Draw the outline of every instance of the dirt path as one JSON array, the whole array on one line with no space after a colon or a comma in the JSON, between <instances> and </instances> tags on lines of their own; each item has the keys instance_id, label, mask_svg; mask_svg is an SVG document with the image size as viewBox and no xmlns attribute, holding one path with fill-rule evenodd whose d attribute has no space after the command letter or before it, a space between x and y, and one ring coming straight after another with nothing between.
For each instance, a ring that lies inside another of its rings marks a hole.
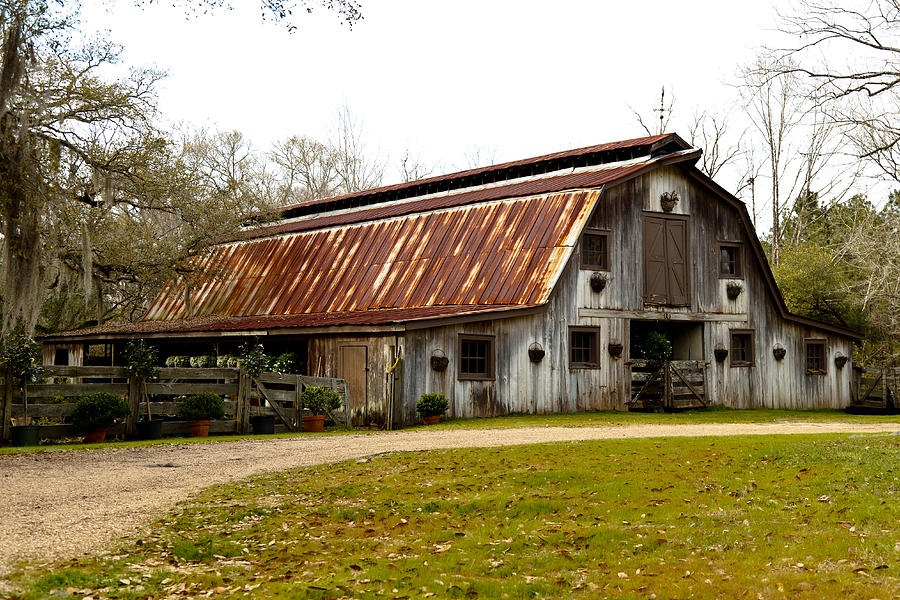
<instances>
[{"instance_id":1,"label":"dirt path","mask_svg":"<svg viewBox=\"0 0 900 600\"><path fill-rule=\"evenodd\" d=\"M637 425L567 428L563 427L469 430L425 430L279 439L258 439L210 444L167 444L148 447L8 455L0 456L0 507L4 518L0 533L0 578L20 559L55 560L100 552L120 541L136 535L155 516L204 487L247 477L257 473L346 460L383 452L465 447L484 447L562 441L669 436L716 436L742 434L855 433L894 432L900 430L900 424L800 423L765 424Z\"/></svg>"}]
</instances>

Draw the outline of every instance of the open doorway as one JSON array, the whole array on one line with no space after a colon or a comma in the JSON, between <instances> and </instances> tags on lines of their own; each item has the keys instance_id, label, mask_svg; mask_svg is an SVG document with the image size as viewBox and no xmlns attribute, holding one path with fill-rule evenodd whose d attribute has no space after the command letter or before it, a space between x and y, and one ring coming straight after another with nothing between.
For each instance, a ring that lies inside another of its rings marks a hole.
<instances>
[{"instance_id":1,"label":"open doorway","mask_svg":"<svg viewBox=\"0 0 900 600\"><path fill-rule=\"evenodd\" d=\"M654 331L665 335L672 345L672 360L702 360L704 356L703 339L703 322L681 322L650 320L632 320L630 324L629 341L629 358L641 358L640 348L649 334Z\"/></svg>"}]
</instances>

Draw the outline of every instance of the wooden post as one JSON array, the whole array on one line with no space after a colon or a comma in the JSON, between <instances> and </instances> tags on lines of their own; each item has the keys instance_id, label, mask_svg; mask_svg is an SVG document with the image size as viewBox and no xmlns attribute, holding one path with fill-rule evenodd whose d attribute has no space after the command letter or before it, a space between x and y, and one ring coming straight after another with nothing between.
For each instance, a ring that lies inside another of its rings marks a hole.
<instances>
[{"instance_id":1,"label":"wooden post","mask_svg":"<svg viewBox=\"0 0 900 600\"><path fill-rule=\"evenodd\" d=\"M246 434L249 430L250 408L250 400L251 378L242 368L239 373L238 386L238 393L236 401L235 418L235 432L239 434Z\"/></svg>"},{"instance_id":2,"label":"wooden post","mask_svg":"<svg viewBox=\"0 0 900 600\"><path fill-rule=\"evenodd\" d=\"M141 378L135 375L130 375L128 379L128 401L130 412L126 419L125 428L125 437L132 439L137 437L137 429L136 425L139 418L140 406L142 399L142 391L146 389Z\"/></svg>"},{"instance_id":3,"label":"wooden post","mask_svg":"<svg viewBox=\"0 0 900 600\"><path fill-rule=\"evenodd\" d=\"M673 407L673 401L671 367L671 365L668 360L664 364L664 392L663 390L664 398L664 407Z\"/></svg>"},{"instance_id":4,"label":"wooden post","mask_svg":"<svg viewBox=\"0 0 900 600\"><path fill-rule=\"evenodd\" d=\"M4 441L11 440L11 421L12 407L15 389L9 376L4 375L3 393L0 397L0 417L2 417L2 435L0 435L0 440Z\"/></svg>"}]
</instances>

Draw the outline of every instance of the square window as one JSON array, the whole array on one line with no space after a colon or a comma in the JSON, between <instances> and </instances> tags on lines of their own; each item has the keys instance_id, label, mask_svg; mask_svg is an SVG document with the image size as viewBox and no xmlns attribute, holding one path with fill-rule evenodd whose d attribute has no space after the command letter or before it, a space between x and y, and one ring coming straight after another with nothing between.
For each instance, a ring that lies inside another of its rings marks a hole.
<instances>
[{"instance_id":1,"label":"square window","mask_svg":"<svg viewBox=\"0 0 900 600\"><path fill-rule=\"evenodd\" d=\"M743 278L741 244L736 244L723 243L719 245L719 278Z\"/></svg>"},{"instance_id":2,"label":"square window","mask_svg":"<svg viewBox=\"0 0 900 600\"><path fill-rule=\"evenodd\" d=\"M576 328L570 328L570 367L579 368L594 368L599 366L598 356L599 338L599 330L596 328Z\"/></svg>"},{"instance_id":3,"label":"square window","mask_svg":"<svg viewBox=\"0 0 900 600\"><path fill-rule=\"evenodd\" d=\"M458 378L473 380L490 380L494 378L493 336L459 335L459 363Z\"/></svg>"},{"instance_id":4,"label":"square window","mask_svg":"<svg viewBox=\"0 0 900 600\"><path fill-rule=\"evenodd\" d=\"M810 339L805 341L806 375L815 374L826 374L826 347L825 340L817 339Z\"/></svg>"},{"instance_id":5,"label":"square window","mask_svg":"<svg viewBox=\"0 0 900 600\"><path fill-rule=\"evenodd\" d=\"M582 237L581 258L581 268L588 269L609 270L608 233L594 230L586 230Z\"/></svg>"},{"instance_id":6,"label":"square window","mask_svg":"<svg viewBox=\"0 0 900 600\"><path fill-rule=\"evenodd\" d=\"M731 366L752 366L755 364L754 357L754 339L752 330L732 330L731 335L730 356L731 358L730 362Z\"/></svg>"}]
</instances>

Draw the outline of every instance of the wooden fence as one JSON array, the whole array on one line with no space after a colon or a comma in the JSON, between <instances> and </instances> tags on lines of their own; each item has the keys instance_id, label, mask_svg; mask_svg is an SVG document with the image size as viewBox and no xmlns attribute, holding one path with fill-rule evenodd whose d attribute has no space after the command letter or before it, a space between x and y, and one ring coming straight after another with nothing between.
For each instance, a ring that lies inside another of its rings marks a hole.
<instances>
[{"instance_id":1,"label":"wooden fence","mask_svg":"<svg viewBox=\"0 0 900 600\"><path fill-rule=\"evenodd\" d=\"M853 380L851 384L852 389L853 405L862 407L890 409L898 406L900 390L900 367L875 368L871 367L855 367Z\"/></svg>"},{"instance_id":2,"label":"wooden fence","mask_svg":"<svg viewBox=\"0 0 900 600\"><path fill-rule=\"evenodd\" d=\"M79 433L72 424L61 423L72 414L77 397L104 391L127 398L132 411L125 422L109 429L108 434L135 437L137 420L146 417L175 416L177 411L176 397L202 392L212 392L225 397L226 419L211 421L210 433L247 433L250 429L250 416L273 413L288 431L302 430L300 400L303 389L308 386L321 386L338 391L342 398L342 409L329 415L335 422L347 424L350 404L348 388L344 380L296 375L264 373L253 379L244 370L224 368L160 368L158 377L148 381L129 376L125 367L93 366L46 366L43 373L44 382L28 385L26 391L28 416L39 421L60 421L60 423L41 425L41 438L76 437ZM25 403L21 392L9 386L4 386L11 418L25 417ZM163 435L180 435L190 433L187 421L167 420L163 424Z\"/></svg>"},{"instance_id":3,"label":"wooden fence","mask_svg":"<svg viewBox=\"0 0 900 600\"><path fill-rule=\"evenodd\" d=\"M644 360L632 360L630 364L631 378L631 395L626 403L632 410L679 410L709 406L709 402L706 396L706 362L693 360L672 360L657 364Z\"/></svg>"}]
</instances>

